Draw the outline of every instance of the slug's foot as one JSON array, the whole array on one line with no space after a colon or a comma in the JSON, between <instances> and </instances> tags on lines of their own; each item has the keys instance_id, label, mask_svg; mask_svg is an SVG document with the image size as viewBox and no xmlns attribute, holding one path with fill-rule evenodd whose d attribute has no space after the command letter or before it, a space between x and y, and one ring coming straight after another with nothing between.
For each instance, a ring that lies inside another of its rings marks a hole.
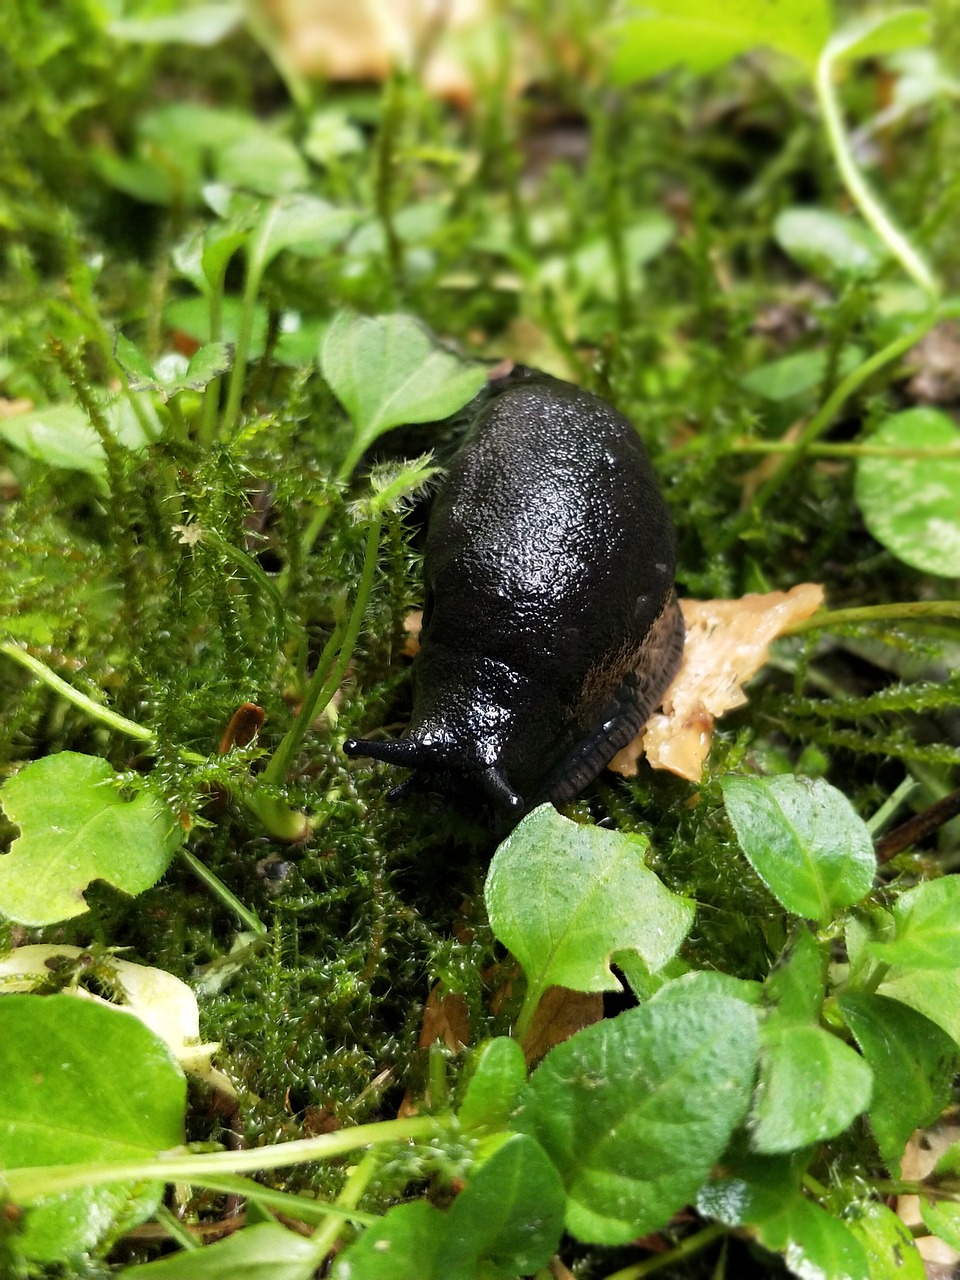
<instances>
[{"instance_id":1,"label":"slug's foot","mask_svg":"<svg viewBox=\"0 0 960 1280\"><path fill-rule=\"evenodd\" d=\"M550 801L555 804L564 803L578 794L598 775L617 752L633 740L660 702L676 673L682 657L685 634L684 623L675 594L672 590L660 613L647 632L636 668L624 678L596 728L573 748L547 778L534 804Z\"/></svg>"}]
</instances>

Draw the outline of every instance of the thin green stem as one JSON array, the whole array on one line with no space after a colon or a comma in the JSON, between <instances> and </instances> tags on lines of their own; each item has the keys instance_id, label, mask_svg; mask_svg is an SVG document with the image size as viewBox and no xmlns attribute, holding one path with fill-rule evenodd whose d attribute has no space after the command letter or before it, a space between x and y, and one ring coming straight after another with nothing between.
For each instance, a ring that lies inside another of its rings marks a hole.
<instances>
[{"instance_id":1,"label":"thin green stem","mask_svg":"<svg viewBox=\"0 0 960 1280\"><path fill-rule=\"evenodd\" d=\"M792 625L784 631L783 635L795 635L810 631L844 625L885 621L913 621L924 618L960 618L960 601L940 600L897 603L886 605L868 606L832 611L822 611Z\"/></svg>"},{"instance_id":2,"label":"thin green stem","mask_svg":"<svg viewBox=\"0 0 960 1280\"><path fill-rule=\"evenodd\" d=\"M299 1164L330 1159L382 1143L440 1140L450 1129L452 1121L428 1117L415 1117L407 1119L384 1121L306 1139L240 1151L227 1151L199 1154L162 1155L151 1159L13 1168L5 1171L5 1190L12 1201L21 1204L83 1188L119 1182L164 1182L200 1180L223 1173L252 1173Z\"/></svg>"},{"instance_id":3,"label":"thin green stem","mask_svg":"<svg viewBox=\"0 0 960 1280\"><path fill-rule=\"evenodd\" d=\"M812 446L805 451L808 457L839 458L853 458L868 457L914 459L960 458L960 442L959 444L937 447L898 447L863 444L821 444ZM732 445L726 452L734 455L745 454L773 455L780 454L793 454L796 450L795 443L784 441L742 441Z\"/></svg>"},{"instance_id":4,"label":"thin green stem","mask_svg":"<svg viewBox=\"0 0 960 1280\"><path fill-rule=\"evenodd\" d=\"M345 629L337 660L328 671L328 664L341 633L339 627L333 634L325 647L306 692L300 712L271 759L263 775L265 782L279 784L285 778L288 768L313 720L324 710L339 686L355 647L374 582L382 521L382 516L378 514L372 518L368 530L364 558L357 595Z\"/></svg>"},{"instance_id":5,"label":"thin green stem","mask_svg":"<svg viewBox=\"0 0 960 1280\"><path fill-rule=\"evenodd\" d=\"M220 439L227 440L232 436L239 415L253 330L255 307L262 275L263 265L258 251L262 238L258 235L248 248L248 259L246 277L241 307L241 313L233 366L230 375L227 398L221 422Z\"/></svg>"},{"instance_id":6,"label":"thin green stem","mask_svg":"<svg viewBox=\"0 0 960 1280\"><path fill-rule=\"evenodd\" d=\"M608 1275L605 1280L640 1280L644 1277L652 1275L688 1258L699 1252L724 1234L727 1228L721 1224L715 1223L707 1226L687 1238L673 1249L639 1263L628 1266Z\"/></svg>"},{"instance_id":7,"label":"thin green stem","mask_svg":"<svg viewBox=\"0 0 960 1280\"><path fill-rule=\"evenodd\" d=\"M264 937L269 931L256 914L246 907L212 871L192 853L182 845L178 854L195 874L229 909L233 911L248 929Z\"/></svg>"},{"instance_id":8,"label":"thin green stem","mask_svg":"<svg viewBox=\"0 0 960 1280\"><path fill-rule=\"evenodd\" d=\"M543 987L528 984L524 999L513 1034L515 1040L522 1045L531 1026L537 1007L544 993Z\"/></svg>"},{"instance_id":9,"label":"thin green stem","mask_svg":"<svg viewBox=\"0 0 960 1280\"><path fill-rule=\"evenodd\" d=\"M192 1185L227 1194L242 1196L277 1212L296 1217L303 1222L326 1222L330 1217L370 1225L380 1222L379 1215L348 1208L339 1203L331 1203L301 1195L270 1189L251 1179L237 1175L195 1177L191 1179Z\"/></svg>"},{"instance_id":10,"label":"thin green stem","mask_svg":"<svg viewBox=\"0 0 960 1280\"><path fill-rule=\"evenodd\" d=\"M30 671L49 687L84 712L92 719L112 729L143 742L155 745L155 737L152 731L123 717L95 701L72 686L52 671L42 662L15 643L1 641L0 651Z\"/></svg>"},{"instance_id":11,"label":"thin green stem","mask_svg":"<svg viewBox=\"0 0 960 1280\"><path fill-rule=\"evenodd\" d=\"M774 494L778 491L796 463L831 425L848 399L875 373L898 358L917 343L936 322L940 315L932 310L918 324L899 336L858 366L839 383L820 408L811 418L774 472L758 490L749 509L733 522L720 542L721 549L726 549L733 544L745 525L759 513Z\"/></svg>"},{"instance_id":12,"label":"thin green stem","mask_svg":"<svg viewBox=\"0 0 960 1280\"><path fill-rule=\"evenodd\" d=\"M907 800L918 784L914 778L907 775L866 823L868 829L871 835L875 835L889 820L900 807Z\"/></svg>"},{"instance_id":13,"label":"thin green stem","mask_svg":"<svg viewBox=\"0 0 960 1280\"><path fill-rule=\"evenodd\" d=\"M833 82L835 63L829 43L818 61L814 84L828 139L845 185L863 216L904 270L933 301L939 296L940 287L930 270L909 240L893 222L857 166L843 122Z\"/></svg>"},{"instance_id":14,"label":"thin green stem","mask_svg":"<svg viewBox=\"0 0 960 1280\"><path fill-rule=\"evenodd\" d=\"M201 1247L199 1242L186 1226L165 1205L160 1205L155 1212L154 1218L166 1231L168 1235L186 1251L195 1251Z\"/></svg>"},{"instance_id":15,"label":"thin green stem","mask_svg":"<svg viewBox=\"0 0 960 1280\"><path fill-rule=\"evenodd\" d=\"M358 1166L354 1168L337 1198L336 1207L345 1212L355 1209L373 1177L379 1164L377 1151L368 1151ZM337 1217L331 1217L314 1235L312 1240L318 1265L335 1246L343 1230L343 1220Z\"/></svg>"}]
</instances>

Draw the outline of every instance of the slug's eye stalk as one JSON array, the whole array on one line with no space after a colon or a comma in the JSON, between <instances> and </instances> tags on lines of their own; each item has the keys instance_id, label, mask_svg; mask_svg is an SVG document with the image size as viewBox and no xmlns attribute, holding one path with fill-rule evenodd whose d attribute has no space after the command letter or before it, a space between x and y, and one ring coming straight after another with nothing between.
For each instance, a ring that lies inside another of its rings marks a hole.
<instances>
[{"instance_id":1,"label":"slug's eye stalk","mask_svg":"<svg viewBox=\"0 0 960 1280\"><path fill-rule=\"evenodd\" d=\"M519 817L525 807L522 797L511 788L503 772L492 765L478 774L478 780L483 791L493 803L496 809L515 818Z\"/></svg>"}]
</instances>

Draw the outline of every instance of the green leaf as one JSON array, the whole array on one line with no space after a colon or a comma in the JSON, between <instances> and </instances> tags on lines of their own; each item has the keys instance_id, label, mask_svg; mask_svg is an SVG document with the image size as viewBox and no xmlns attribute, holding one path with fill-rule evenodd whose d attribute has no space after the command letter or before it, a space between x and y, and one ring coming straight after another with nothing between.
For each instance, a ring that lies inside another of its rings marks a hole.
<instances>
[{"instance_id":1,"label":"green leaf","mask_svg":"<svg viewBox=\"0 0 960 1280\"><path fill-rule=\"evenodd\" d=\"M824 349L799 353L759 366L741 379L741 385L749 391L773 402L782 402L820 385L827 371L827 353ZM837 371L842 377L862 362L862 351L855 347L846 347L841 355Z\"/></svg>"},{"instance_id":2,"label":"green leaf","mask_svg":"<svg viewBox=\"0 0 960 1280\"><path fill-rule=\"evenodd\" d=\"M358 1239L334 1259L330 1280L448 1280L437 1271L437 1256L442 1243L444 1218L443 1212L424 1200L395 1206L385 1214L380 1224L366 1228Z\"/></svg>"},{"instance_id":3,"label":"green leaf","mask_svg":"<svg viewBox=\"0 0 960 1280\"><path fill-rule=\"evenodd\" d=\"M298 150L289 140L274 135L265 130L257 130L237 139L215 154L216 175L219 182L267 197L284 195L302 190L310 181L307 166Z\"/></svg>"},{"instance_id":4,"label":"green leaf","mask_svg":"<svg viewBox=\"0 0 960 1280\"><path fill-rule=\"evenodd\" d=\"M826 55L832 62L879 57L931 42L931 15L929 9L918 7L905 7L884 13L867 14L846 24L832 35L827 46Z\"/></svg>"},{"instance_id":5,"label":"green leaf","mask_svg":"<svg viewBox=\"0 0 960 1280\"><path fill-rule=\"evenodd\" d=\"M960 881L952 876L945 876L937 880L924 882L903 893L893 907L896 932L892 941L868 943L869 954L888 964L928 969L938 968L953 969L960 966Z\"/></svg>"},{"instance_id":6,"label":"green leaf","mask_svg":"<svg viewBox=\"0 0 960 1280\"><path fill-rule=\"evenodd\" d=\"M128 894L138 894L154 884L167 867L182 837L170 814L150 793L142 792L132 800L125 800L116 787L117 776L105 759L63 751L28 764L4 784L0 796L6 816L22 830L6 855L0 857L0 913L22 924L43 925L71 918L88 910L82 891L94 880L105 880Z\"/></svg>"},{"instance_id":7,"label":"green leaf","mask_svg":"<svg viewBox=\"0 0 960 1280\"><path fill-rule=\"evenodd\" d=\"M152 367L136 346L122 334L117 334L117 359L127 376L131 391L155 391L164 402L184 390L199 390L228 370L232 363L232 348L221 342L210 343L200 347L184 368L182 357L177 357L177 373L171 373L168 359L161 360L157 367Z\"/></svg>"},{"instance_id":8,"label":"green leaf","mask_svg":"<svg viewBox=\"0 0 960 1280\"><path fill-rule=\"evenodd\" d=\"M277 200L265 212L251 239L249 253L261 272L282 250L293 249L308 256L324 254L347 235L355 223L358 215L354 210L340 208L318 198L305 195L296 195Z\"/></svg>"},{"instance_id":9,"label":"green leaf","mask_svg":"<svg viewBox=\"0 0 960 1280\"><path fill-rule=\"evenodd\" d=\"M242 23L244 16L243 5L222 3L191 6L183 11L142 18L121 18L110 22L106 30L113 38L133 43L179 43L201 47L216 45Z\"/></svg>"},{"instance_id":10,"label":"green leaf","mask_svg":"<svg viewBox=\"0 0 960 1280\"><path fill-rule=\"evenodd\" d=\"M720 996L706 1003L694 992L664 988L654 1002L586 1028L550 1051L530 1081L513 1127L537 1138L561 1174L568 1195L566 1228L584 1242L621 1244L660 1227L694 1195L746 1112L754 1079L757 1036L755 1013L741 1002Z\"/></svg>"},{"instance_id":11,"label":"green leaf","mask_svg":"<svg viewBox=\"0 0 960 1280\"><path fill-rule=\"evenodd\" d=\"M893 1210L875 1200L868 1200L850 1207L843 1221L844 1225L860 1243L866 1255L870 1280L927 1280L923 1260L916 1247L910 1228Z\"/></svg>"},{"instance_id":12,"label":"green leaf","mask_svg":"<svg viewBox=\"0 0 960 1280\"><path fill-rule=\"evenodd\" d=\"M850 993L839 998L839 1008L874 1074L874 1090L868 1116L882 1157L896 1175L907 1140L915 1128L932 1124L949 1102L954 1075L960 1067L960 1051L948 1035L928 1019L902 1003L878 994Z\"/></svg>"},{"instance_id":13,"label":"green leaf","mask_svg":"<svg viewBox=\"0 0 960 1280\"><path fill-rule=\"evenodd\" d=\"M620 84L652 76L681 65L697 73L708 72L758 46L774 49L801 62L811 72L830 32L831 16L827 0L733 0L722 7L705 0L636 0L627 10L626 20L614 28L615 50L612 69L614 78Z\"/></svg>"},{"instance_id":14,"label":"green leaf","mask_svg":"<svg viewBox=\"0 0 960 1280\"><path fill-rule=\"evenodd\" d=\"M476 1051L475 1065L457 1114L461 1127L468 1132L494 1132L505 1128L528 1076L523 1052L516 1041L507 1037L498 1037L487 1042Z\"/></svg>"},{"instance_id":15,"label":"green leaf","mask_svg":"<svg viewBox=\"0 0 960 1280\"><path fill-rule=\"evenodd\" d=\"M766 1154L789 1153L840 1133L870 1105L873 1077L869 1066L854 1050L818 1025L801 1023L773 1014L761 1027L760 1077L750 1121L752 1144L756 1151Z\"/></svg>"},{"instance_id":16,"label":"green leaf","mask_svg":"<svg viewBox=\"0 0 960 1280\"><path fill-rule=\"evenodd\" d=\"M105 475L105 459L100 441L83 410L72 404L50 405L38 410L8 418L0 418L0 436L16 449L37 461L56 467L81 471L98 476Z\"/></svg>"},{"instance_id":17,"label":"green leaf","mask_svg":"<svg viewBox=\"0 0 960 1280\"><path fill-rule=\"evenodd\" d=\"M764 984L764 996L769 1003L776 1005L778 1018L816 1024L820 1016L824 997L824 960L816 941L806 928L802 927L795 935L785 953L769 973Z\"/></svg>"},{"instance_id":18,"label":"green leaf","mask_svg":"<svg viewBox=\"0 0 960 1280\"><path fill-rule=\"evenodd\" d=\"M210 343L210 317L208 300L201 296L176 299L164 308L164 320L171 328L179 330L202 344ZM232 346L239 334L241 314L241 304L239 299L230 296L223 298L222 336ZM268 312L262 304L257 304L254 309L253 329L249 357L256 359L263 354L268 324Z\"/></svg>"},{"instance_id":19,"label":"green leaf","mask_svg":"<svg viewBox=\"0 0 960 1280\"><path fill-rule=\"evenodd\" d=\"M186 1095L184 1078L165 1044L129 1013L63 995L45 997L14 994L0 997L0 1166L9 1170L82 1163L144 1159L183 1143L183 1118ZM152 1214L160 1200L163 1186L123 1184L39 1198L26 1209L25 1231L18 1243L28 1256L51 1261L87 1251Z\"/></svg>"},{"instance_id":20,"label":"green leaf","mask_svg":"<svg viewBox=\"0 0 960 1280\"><path fill-rule=\"evenodd\" d=\"M560 1176L541 1146L527 1134L514 1134L473 1174L465 1190L456 1198L447 1214L437 1260L438 1275L445 1277L482 1275L485 1280L511 1280L519 1274L526 1275L545 1267L560 1241L564 1222L565 1196Z\"/></svg>"},{"instance_id":21,"label":"green leaf","mask_svg":"<svg viewBox=\"0 0 960 1280\"><path fill-rule=\"evenodd\" d=\"M899 1001L921 1013L947 1033L960 1046L960 969L922 969L910 967L892 966L877 992Z\"/></svg>"},{"instance_id":22,"label":"green leaf","mask_svg":"<svg viewBox=\"0 0 960 1280\"><path fill-rule=\"evenodd\" d=\"M890 416L869 439L871 445L907 450L952 447L959 449L956 457L919 457L859 458L856 471L855 496L870 533L901 561L923 572L950 577L960 576L960 432L951 417L937 409L919 407Z\"/></svg>"},{"instance_id":23,"label":"green leaf","mask_svg":"<svg viewBox=\"0 0 960 1280\"><path fill-rule=\"evenodd\" d=\"M730 1178L708 1183L697 1197L698 1210L730 1227L752 1227L759 1242L766 1248L783 1256L791 1273L805 1280L879 1280L870 1271L866 1252L855 1234L833 1215L804 1197L796 1188L790 1189L777 1180L772 1185L740 1178Z\"/></svg>"},{"instance_id":24,"label":"green leaf","mask_svg":"<svg viewBox=\"0 0 960 1280\"><path fill-rule=\"evenodd\" d=\"M316 1247L310 1240L273 1222L253 1225L198 1250L186 1250L150 1263L126 1268L120 1273L123 1280L252 1280L311 1280L317 1273L318 1261Z\"/></svg>"},{"instance_id":25,"label":"green leaf","mask_svg":"<svg viewBox=\"0 0 960 1280\"><path fill-rule=\"evenodd\" d=\"M887 257L887 251L875 233L852 216L846 216L818 208L793 207L780 212L774 224L774 238L783 250L804 267L819 274L856 276L873 274Z\"/></svg>"},{"instance_id":26,"label":"green leaf","mask_svg":"<svg viewBox=\"0 0 960 1280\"><path fill-rule=\"evenodd\" d=\"M322 374L353 420L355 442L343 471L352 470L364 450L380 435L394 426L445 419L462 407L484 386L487 374L481 366L469 365L437 346L427 332L410 316L392 315L370 318L342 311L335 316L326 333L320 355Z\"/></svg>"},{"instance_id":27,"label":"green leaf","mask_svg":"<svg viewBox=\"0 0 960 1280\"><path fill-rule=\"evenodd\" d=\"M862 899L872 888L876 865L871 837L866 827L843 794L821 779L781 775L770 778L729 776L721 781L724 799L742 851L765 884L787 911L825 924L839 910Z\"/></svg>"},{"instance_id":28,"label":"green leaf","mask_svg":"<svg viewBox=\"0 0 960 1280\"><path fill-rule=\"evenodd\" d=\"M924 1223L932 1233L947 1244L951 1249L960 1250L960 1204L946 1201L929 1201L925 1196L919 1196L920 1212Z\"/></svg>"},{"instance_id":29,"label":"green leaf","mask_svg":"<svg viewBox=\"0 0 960 1280\"><path fill-rule=\"evenodd\" d=\"M643 863L648 844L644 837L580 825L562 817L548 804L528 814L496 850L486 880L485 899L493 931L523 966L532 1005L551 984L585 992L618 991L621 985L608 965L612 953L629 949L638 953L652 973L674 956L691 926L695 911L694 905L670 892Z\"/></svg>"}]
</instances>

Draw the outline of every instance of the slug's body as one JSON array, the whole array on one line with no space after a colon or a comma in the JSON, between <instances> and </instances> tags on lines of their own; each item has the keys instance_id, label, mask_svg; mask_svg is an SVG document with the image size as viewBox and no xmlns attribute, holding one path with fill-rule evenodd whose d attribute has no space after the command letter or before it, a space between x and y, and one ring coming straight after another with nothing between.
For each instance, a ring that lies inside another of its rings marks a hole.
<instances>
[{"instance_id":1,"label":"slug's body","mask_svg":"<svg viewBox=\"0 0 960 1280\"><path fill-rule=\"evenodd\" d=\"M649 462L632 424L602 400L572 385L526 369L493 389L449 471L430 518L425 554L425 604L411 724L398 742L347 740L345 751L415 768L426 789L477 786L504 816L515 817L542 801L563 802L580 792L636 733L659 702L679 663L685 633L673 589L675 550L673 528Z\"/></svg>"}]
</instances>

